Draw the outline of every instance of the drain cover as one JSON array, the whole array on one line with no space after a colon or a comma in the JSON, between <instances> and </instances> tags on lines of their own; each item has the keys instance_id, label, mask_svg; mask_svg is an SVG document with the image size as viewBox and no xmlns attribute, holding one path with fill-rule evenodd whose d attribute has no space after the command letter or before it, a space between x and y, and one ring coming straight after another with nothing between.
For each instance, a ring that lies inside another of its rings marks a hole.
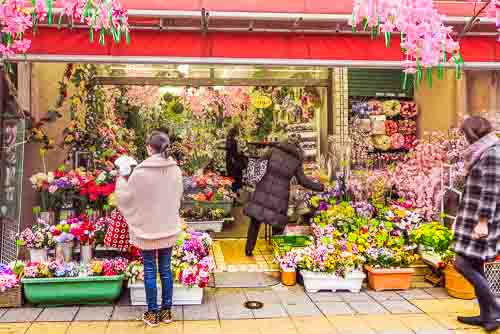
<instances>
[{"instance_id":1,"label":"drain cover","mask_svg":"<svg viewBox=\"0 0 500 334\"><path fill-rule=\"evenodd\" d=\"M244 303L244 306L248 309L254 310L262 308L264 304L262 302L256 301L248 301Z\"/></svg>"}]
</instances>

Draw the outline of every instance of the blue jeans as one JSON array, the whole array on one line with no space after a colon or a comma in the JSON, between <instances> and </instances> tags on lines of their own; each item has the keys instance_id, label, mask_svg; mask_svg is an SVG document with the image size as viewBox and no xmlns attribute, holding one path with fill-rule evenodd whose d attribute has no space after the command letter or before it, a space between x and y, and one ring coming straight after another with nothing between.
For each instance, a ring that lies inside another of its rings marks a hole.
<instances>
[{"instance_id":1,"label":"blue jeans","mask_svg":"<svg viewBox=\"0 0 500 334\"><path fill-rule=\"evenodd\" d=\"M171 268L171 260L172 248L164 248L166 249L152 250L142 250L142 254L144 261L144 276L146 296L148 307L148 311L153 312L158 312L159 310L157 300L157 261L162 287L162 298L161 309L170 309L172 305L173 285L173 278Z\"/></svg>"}]
</instances>

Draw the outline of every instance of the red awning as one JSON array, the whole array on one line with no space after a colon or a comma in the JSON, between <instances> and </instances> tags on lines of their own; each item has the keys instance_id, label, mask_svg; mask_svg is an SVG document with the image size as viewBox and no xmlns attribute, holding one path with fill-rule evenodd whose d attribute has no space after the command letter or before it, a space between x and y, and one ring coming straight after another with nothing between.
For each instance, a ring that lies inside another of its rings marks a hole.
<instances>
[{"instance_id":1,"label":"red awning","mask_svg":"<svg viewBox=\"0 0 500 334\"><path fill-rule=\"evenodd\" d=\"M368 36L356 35L302 35L290 34L209 32L204 36L199 32L173 32L133 31L131 35L131 42L128 46L123 42L115 45L109 38L104 46L99 45L97 41L90 44L88 30L59 30L51 28L39 28L37 35L33 37L32 44L29 54L37 55L88 56L171 57L195 57L200 58L213 57L236 58L334 60L381 61L396 61L403 60L397 37L394 38L390 48L386 48L383 38L372 39ZM463 57L465 62L500 62L500 45L494 37L472 36L463 38L460 43Z\"/></svg>"},{"instance_id":2,"label":"red awning","mask_svg":"<svg viewBox=\"0 0 500 334\"><path fill-rule=\"evenodd\" d=\"M199 11L203 8L209 11L255 12L297 13L320 14L350 14L352 11L353 0L230 0L155 0L121 0L121 3L128 9L163 10L176 10ZM453 16L473 16L474 12L474 1L461 0L463 1L434 1L436 7L442 15Z\"/></svg>"}]
</instances>

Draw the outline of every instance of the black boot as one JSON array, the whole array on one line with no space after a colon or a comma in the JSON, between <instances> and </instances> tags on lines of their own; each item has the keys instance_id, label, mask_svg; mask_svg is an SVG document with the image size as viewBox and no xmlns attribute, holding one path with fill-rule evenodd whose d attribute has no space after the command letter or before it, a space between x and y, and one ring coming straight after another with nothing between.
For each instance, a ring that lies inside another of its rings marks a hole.
<instances>
[{"instance_id":1,"label":"black boot","mask_svg":"<svg viewBox=\"0 0 500 334\"><path fill-rule=\"evenodd\" d=\"M483 322L480 316L472 316L468 317L464 316L458 316L457 319L459 322L467 325L476 326L480 326L484 323Z\"/></svg>"}]
</instances>

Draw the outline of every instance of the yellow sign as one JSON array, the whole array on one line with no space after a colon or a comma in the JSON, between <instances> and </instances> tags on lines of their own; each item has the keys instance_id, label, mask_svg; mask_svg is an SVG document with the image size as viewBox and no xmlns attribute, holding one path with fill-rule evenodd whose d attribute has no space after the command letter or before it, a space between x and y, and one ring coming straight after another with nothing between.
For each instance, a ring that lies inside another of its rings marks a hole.
<instances>
[{"instance_id":1,"label":"yellow sign","mask_svg":"<svg viewBox=\"0 0 500 334\"><path fill-rule=\"evenodd\" d=\"M271 106L272 104L273 103L271 98L265 95L261 94L255 94L252 99L252 103L255 108L261 109L265 109Z\"/></svg>"}]
</instances>

